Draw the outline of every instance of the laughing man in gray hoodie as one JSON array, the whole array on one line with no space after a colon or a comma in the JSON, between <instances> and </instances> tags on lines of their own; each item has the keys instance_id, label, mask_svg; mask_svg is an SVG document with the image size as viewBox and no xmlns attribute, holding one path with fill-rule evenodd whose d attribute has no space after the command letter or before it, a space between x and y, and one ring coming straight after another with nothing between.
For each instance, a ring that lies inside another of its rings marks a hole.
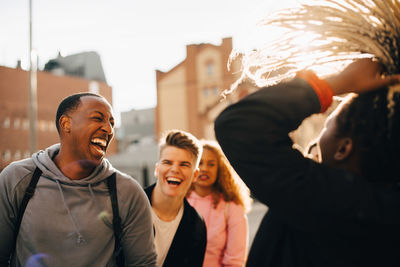
<instances>
[{"instance_id":1,"label":"laughing man in gray hoodie","mask_svg":"<svg viewBox=\"0 0 400 267\"><path fill-rule=\"evenodd\" d=\"M109 176L116 172L116 187L122 232L121 243L124 254L125 266L157 266L149 201L138 183L129 176L118 171L104 158L107 148L113 137L114 131L114 121L110 104L101 96L88 93L83 93L66 97L57 109L56 124L60 137L60 143L34 154L31 158L12 163L0 173L0 266L6 266L12 253L11 266L28 266L34 262L40 266L117 266L114 254L115 241L113 227L113 211L111 206L110 195L106 182ZM24 193L36 168L42 172L33 196L29 201L23 216L16 241L16 249L14 253L14 234L17 230L16 219Z\"/></svg>"}]
</instances>

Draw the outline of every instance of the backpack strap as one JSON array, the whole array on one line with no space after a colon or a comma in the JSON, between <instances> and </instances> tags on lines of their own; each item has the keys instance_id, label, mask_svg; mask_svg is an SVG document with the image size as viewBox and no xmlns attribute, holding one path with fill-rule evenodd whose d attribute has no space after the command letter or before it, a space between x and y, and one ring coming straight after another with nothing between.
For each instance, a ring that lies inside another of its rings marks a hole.
<instances>
[{"instance_id":1,"label":"backpack strap","mask_svg":"<svg viewBox=\"0 0 400 267\"><path fill-rule=\"evenodd\" d=\"M38 167L36 167L33 174L32 178L26 190L25 191L21 204L18 211L17 220L15 227L14 234L13 247L13 251L11 255L10 256L10 262L14 253L15 253L16 247L17 238L22 220L25 210L29 201L34 194L36 187L37 184L42 172Z\"/></svg>"},{"instance_id":2,"label":"backpack strap","mask_svg":"<svg viewBox=\"0 0 400 267\"><path fill-rule=\"evenodd\" d=\"M121 267L124 266L125 260L123 250L121 243L122 228L121 227L121 219L119 215L118 204L116 185L116 174L115 171L112 175L107 178L107 187L108 185L111 200L113 215L113 227L114 231L115 243L114 255L116 260L117 266Z\"/></svg>"}]
</instances>

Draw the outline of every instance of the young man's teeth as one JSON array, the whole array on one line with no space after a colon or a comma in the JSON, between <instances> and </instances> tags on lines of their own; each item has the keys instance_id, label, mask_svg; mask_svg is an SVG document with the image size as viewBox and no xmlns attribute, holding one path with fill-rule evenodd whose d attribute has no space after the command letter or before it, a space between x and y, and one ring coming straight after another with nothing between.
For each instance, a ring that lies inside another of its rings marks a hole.
<instances>
[{"instance_id":1,"label":"young man's teeth","mask_svg":"<svg viewBox=\"0 0 400 267\"><path fill-rule=\"evenodd\" d=\"M167 179L168 183L179 184L181 183L181 179L176 178L172 177L168 178Z\"/></svg>"},{"instance_id":2,"label":"young man's teeth","mask_svg":"<svg viewBox=\"0 0 400 267\"><path fill-rule=\"evenodd\" d=\"M104 139L97 138L93 138L95 139L92 139L92 142L98 145L100 145L104 147L108 144L107 143Z\"/></svg>"}]
</instances>

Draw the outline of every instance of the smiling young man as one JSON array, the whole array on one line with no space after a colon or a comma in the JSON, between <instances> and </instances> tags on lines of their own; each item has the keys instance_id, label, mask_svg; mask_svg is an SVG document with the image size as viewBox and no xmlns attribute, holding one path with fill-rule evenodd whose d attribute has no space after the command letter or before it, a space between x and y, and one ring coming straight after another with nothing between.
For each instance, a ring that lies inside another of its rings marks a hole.
<instances>
[{"instance_id":1,"label":"smiling young man","mask_svg":"<svg viewBox=\"0 0 400 267\"><path fill-rule=\"evenodd\" d=\"M6 266L12 253L10 266L26 266L33 264L52 266L120 266L123 261L126 266L156 266L156 258L150 205L140 185L133 178L115 170L105 158L107 148L114 135L114 120L110 104L101 96L89 93L80 93L65 98L57 108L56 123L60 138L60 143L33 154L32 158L14 162L4 169L0 175L0 266ZM24 212L20 226L18 226L18 218L24 193L37 172L39 177L33 197L29 201ZM117 207L112 208L112 187L116 189ZM122 261L116 259L116 248L123 248ZM114 228L117 224L115 218L120 218L120 228ZM112 216L117 209L120 216ZM121 238L115 238L117 231ZM110 181L114 181L116 185L112 186Z\"/></svg>"},{"instance_id":2,"label":"smiling young man","mask_svg":"<svg viewBox=\"0 0 400 267\"><path fill-rule=\"evenodd\" d=\"M193 207L191 207L185 198L185 196L193 181L197 177L199 169L198 168L202 147L198 140L192 135L186 132L178 130L173 130L164 134L159 144L159 158L155 168L156 184L144 189L151 203L155 233L155 244L158 256L158 266L202 266L207 242L205 223Z\"/></svg>"}]
</instances>

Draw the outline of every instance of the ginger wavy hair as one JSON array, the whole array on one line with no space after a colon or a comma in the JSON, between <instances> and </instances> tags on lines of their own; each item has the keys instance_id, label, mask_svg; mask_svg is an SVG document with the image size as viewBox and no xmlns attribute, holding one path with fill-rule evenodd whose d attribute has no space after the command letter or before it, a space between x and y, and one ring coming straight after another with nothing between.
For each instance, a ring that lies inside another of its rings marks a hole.
<instances>
[{"instance_id":1,"label":"ginger wavy hair","mask_svg":"<svg viewBox=\"0 0 400 267\"><path fill-rule=\"evenodd\" d=\"M233 168L224 154L218 143L216 141L206 140L200 140L203 147L203 151L207 149L207 150L211 151L216 155L218 162L218 166L217 177L216 181L213 185L213 191L212 195L214 200L214 208L216 208L220 200L221 196L227 202L233 202L240 205L244 208L246 212L249 212L251 208L252 200L250 196L250 190L245 184ZM190 194L194 189L194 184L192 184L191 189L188 194Z\"/></svg>"}]
</instances>

